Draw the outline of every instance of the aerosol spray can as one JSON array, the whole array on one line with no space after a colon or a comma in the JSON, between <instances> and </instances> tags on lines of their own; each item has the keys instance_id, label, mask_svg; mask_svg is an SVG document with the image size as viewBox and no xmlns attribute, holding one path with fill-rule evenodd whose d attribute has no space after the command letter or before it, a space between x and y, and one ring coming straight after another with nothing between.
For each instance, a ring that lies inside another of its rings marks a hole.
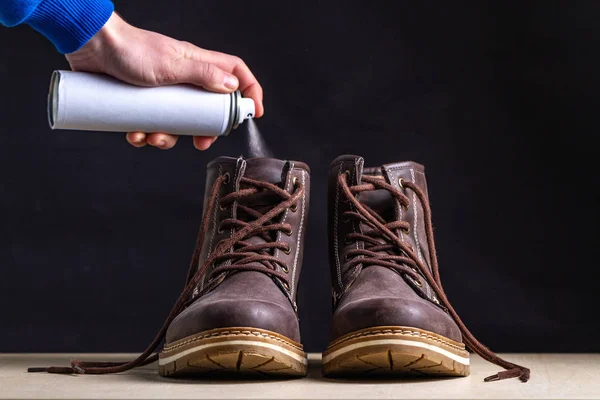
<instances>
[{"instance_id":1,"label":"aerosol spray can","mask_svg":"<svg viewBox=\"0 0 600 400\"><path fill-rule=\"evenodd\" d=\"M228 135L230 131L249 118L253 118L255 113L254 100L242 97L239 91L229 94L214 93L189 85L176 85L156 87L141 87L128 84L105 75L70 71L53 71L48 98L48 112L50 127L56 129L126 132L138 131L150 133L155 132L164 132L181 135L208 136L219 136Z\"/></svg>"}]
</instances>

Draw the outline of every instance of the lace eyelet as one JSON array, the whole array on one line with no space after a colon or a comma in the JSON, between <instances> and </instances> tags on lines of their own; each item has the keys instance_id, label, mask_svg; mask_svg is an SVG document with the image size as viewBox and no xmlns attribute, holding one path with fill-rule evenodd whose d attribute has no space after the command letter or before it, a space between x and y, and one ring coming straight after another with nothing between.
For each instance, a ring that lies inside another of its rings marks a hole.
<instances>
[{"instance_id":1,"label":"lace eyelet","mask_svg":"<svg viewBox=\"0 0 600 400\"><path fill-rule=\"evenodd\" d=\"M404 181L405 180L401 177L399 177L398 180L398 184L401 189L405 188L404 187L403 183Z\"/></svg>"},{"instance_id":2,"label":"lace eyelet","mask_svg":"<svg viewBox=\"0 0 600 400\"><path fill-rule=\"evenodd\" d=\"M290 289L290 287L288 283L287 282L283 282L283 285L286 289L287 290L289 291Z\"/></svg>"},{"instance_id":3,"label":"lace eyelet","mask_svg":"<svg viewBox=\"0 0 600 400\"><path fill-rule=\"evenodd\" d=\"M344 242L347 246L348 245L353 243L353 240L349 239L347 235L345 239L344 238Z\"/></svg>"},{"instance_id":4,"label":"lace eyelet","mask_svg":"<svg viewBox=\"0 0 600 400\"><path fill-rule=\"evenodd\" d=\"M344 215L342 215L341 222L344 223L350 223L350 218L348 216Z\"/></svg>"},{"instance_id":5,"label":"lace eyelet","mask_svg":"<svg viewBox=\"0 0 600 400\"><path fill-rule=\"evenodd\" d=\"M408 202L405 206L404 204L401 206L404 211L409 211L410 204L409 206Z\"/></svg>"},{"instance_id":6,"label":"lace eyelet","mask_svg":"<svg viewBox=\"0 0 600 400\"><path fill-rule=\"evenodd\" d=\"M297 205L295 202L294 204L290 206L290 210L293 212L296 212L297 210Z\"/></svg>"},{"instance_id":7,"label":"lace eyelet","mask_svg":"<svg viewBox=\"0 0 600 400\"><path fill-rule=\"evenodd\" d=\"M288 236L292 236L293 232L293 230L291 229L288 231L284 231L284 235L285 234Z\"/></svg>"},{"instance_id":8,"label":"lace eyelet","mask_svg":"<svg viewBox=\"0 0 600 400\"><path fill-rule=\"evenodd\" d=\"M222 206L224 205L219 204L219 210L222 211L222 212L227 210L227 206Z\"/></svg>"},{"instance_id":9,"label":"lace eyelet","mask_svg":"<svg viewBox=\"0 0 600 400\"><path fill-rule=\"evenodd\" d=\"M436 296L432 296L432 301L437 304L438 304L439 306L440 302Z\"/></svg>"},{"instance_id":10,"label":"lace eyelet","mask_svg":"<svg viewBox=\"0 0 600 400\"><path fill-rule=\"evenodd\" d=\"M410 234L410 228L402 228L402 232L406 234Z\"/></svg>"},{"instance_id":11,"label":"lace eyelet","mask_svg":"<svg viewBox=\"0 0 600 400\"><path fill-rule=\"evenodd\" d=\"M288 273L289 272L289 268L286 266L288 265L284 265L282 268L282 270L284 273Z\"/></svg>"},{"instance_id":12,"label":"lace eyelet","mask_svg":"<svg viewBox=\"0 0 600 400\"><path fill-rule=\"evenodd\" d=\"M217 228L217 234L222 234L223 232L223 231L220 226Z\"/></svg>"},{"instance_id":13,"label":"lace eyelet","mask_svg":"<svg viewBox=\"0 0 600 400\"><path fill-rule=\"evenodd\" d=\"M226 186L230 181L230 174L231 173L227 172L223 175L225 179L224 180L223 182Z\"/></svg>"},{"instance_id":14,"label":"lace eyelet","mask_svg":"<svg viewBox=\"0 0 600 400\"><path fill-rule=\"evenodd\" d=\"M293 177L292 180L292 185L295 186L296 186L296 185L298 181L297 177Z\"/></svg>"},{"instance_id":15,"label":"lace eyelet","mask_svg":"<svg viewBox=\"0 0 600 400\"><path fill-rule=\"evenodd\" d=\"M291 246L288 245L288 248L286 250L282 250L283 253L287 255L289 255L291 252Z\"/></svg>"},{"instance_id":16,"label":"lace eyelet","mask_svg":"<svg viewBox=\"0 0 600 400\"><path fill-rule=\"evenodd\" d=\"M351 257L349 253L345 253L347 254L344 256L344 261L346 261L346 262L350 260L351 258Z\"/></svg>"},{"instance_id":17,"label":"lace eyelet","mask_svg":"<svg viewBox=\"0 0 600 400\"><path fill-rule=\"evenodd\" d=\"M415 279L413 279L413 281L417 287L421 288L424 285L419 281L421 280Z\"/></svg>"}]
</instances>

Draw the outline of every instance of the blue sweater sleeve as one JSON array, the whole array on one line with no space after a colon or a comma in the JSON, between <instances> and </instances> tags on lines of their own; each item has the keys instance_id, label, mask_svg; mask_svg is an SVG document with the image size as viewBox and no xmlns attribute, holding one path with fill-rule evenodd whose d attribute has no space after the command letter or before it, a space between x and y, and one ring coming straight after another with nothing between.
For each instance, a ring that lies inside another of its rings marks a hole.
<instances>
[{"instance_id":1,"label":"blue sweater sleeve","mask_svg":"<svg viewBox=\"0 0 600 400\"><path fill-rule=\"evenodd\" d=\"M76 51L98 32L110 17L114 9L113 3L109 0L0 0L0 23L7 26L14 26L24 23L29 25L52 41L58 51L64 54Z\"/></svg>"}]
</instances>

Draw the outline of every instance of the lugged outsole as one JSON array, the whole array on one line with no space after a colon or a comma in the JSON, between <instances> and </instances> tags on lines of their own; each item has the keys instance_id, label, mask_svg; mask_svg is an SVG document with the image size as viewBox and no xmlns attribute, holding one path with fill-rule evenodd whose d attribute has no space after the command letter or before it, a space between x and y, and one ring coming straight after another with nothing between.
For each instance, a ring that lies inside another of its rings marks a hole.
<instances>
[{"instance_id":1,"label":"lugged outsole","mask_svg":"<svg viewBox=\"0 0 600 400\"><path fill-rule=\"evenodd\" d=\"M365 329L351 333L340 338L331 344L323 354L323 374L328 377L349 377L382 376L387 377L404 376L468 376L470 372L469 361L469 354L465 349L464 344L456 342L437 334L416 328L395 326L386 326Z\"/></svg>"},{"instance_id":2,"label":"lugged outsole","mask_svg":"<svg viewBox=\"0 0 600 400\"><path fill-rule=\"evenodd\" d=\"M242 327L218 329L204 332L167 344L159 356L159 372L160 376L183 377L215 377L219 376L272 377L296 377L305 376L307 372L307 359L301 345L283 336L273 332L253 328Z\"/></svg>"}]
</instances>

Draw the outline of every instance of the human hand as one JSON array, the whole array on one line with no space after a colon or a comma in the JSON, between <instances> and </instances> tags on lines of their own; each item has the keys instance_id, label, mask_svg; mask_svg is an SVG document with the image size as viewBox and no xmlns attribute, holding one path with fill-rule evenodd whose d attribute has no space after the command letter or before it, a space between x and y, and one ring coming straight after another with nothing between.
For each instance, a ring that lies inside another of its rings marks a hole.
<instances>
[{"instance_id":1,"label":"human hand","mask_svg":"<svg viewBox=\"0 0 600 400\"><path fill-rule=\"evenodd\" d=\"M104 73L126 82L141 86L157 86L184 83L196 85L214 92L229 93L239 88L243 95L254 100L256 108L255 117L261 117L264 113L262 88L246 64L238 57L200 48L190 43L181 41L153 32L140 29L128 24L114 12L102 29L80 49L65 56L73 71L79 71ZM129 143L136 147L142 147L148 144L163 149L170 149L176 144L178 136L160 132L156 133L129 132L126 137ZM217 137L193 137L194 146L200 150L207 150Z\"/></svg>"}]
</instances>

